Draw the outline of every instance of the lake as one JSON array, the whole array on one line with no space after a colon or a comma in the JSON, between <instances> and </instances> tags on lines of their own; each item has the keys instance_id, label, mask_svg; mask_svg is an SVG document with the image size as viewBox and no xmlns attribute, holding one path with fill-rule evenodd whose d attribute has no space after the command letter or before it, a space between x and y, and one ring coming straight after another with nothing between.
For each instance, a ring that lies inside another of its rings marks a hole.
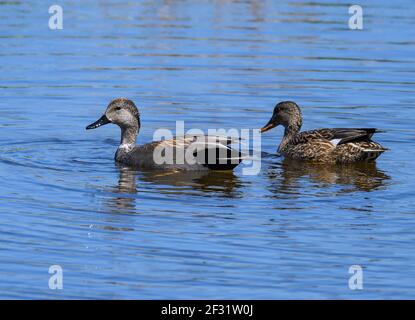
<instances>
[{"instance_id":1,"label":"lake","mask_svg":"<svg viewBox=\"0 0 415 320\"><path fill-rule=\"evenodd\" d=\"M384 299L413 298L415 293L414 125L415 119L415 8L412 1L364 1L362 30L349 29L349 1L155 1L101 1L62 1L63 29L49 29L49 3L34 1L0 1L0 9L0 261L0 299ZM275 154L283 132L279 127L262 136L262 167L257 175L244 175L240 165L233 172L165 173L133 170L115 165L113 158L119 142L119 129L112 124L89 132L84 127L100 117L110 101L118 96L133 99L141 111L141 128L138 143L151 142L156 128L176 129L176 121L184 121L185 129L258 129L267 122L277 101L294 100L301 106L304 118L303 130L324 127L375 127L385 131L374 138L388 149L375 163L346 166L320 166L289 162ZM63 289L49 289L53 266L57 264L63 273ZM354 291L349 285L354 266L361 270L363 288Z\"/></svg>"}]
</instances>

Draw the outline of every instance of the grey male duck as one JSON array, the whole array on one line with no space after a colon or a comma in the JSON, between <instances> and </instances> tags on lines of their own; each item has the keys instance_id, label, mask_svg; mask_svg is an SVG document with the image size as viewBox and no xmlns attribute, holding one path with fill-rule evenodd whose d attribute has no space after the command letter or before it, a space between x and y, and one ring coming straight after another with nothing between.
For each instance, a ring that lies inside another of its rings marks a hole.
<instances>
[{"instance_id":1,"label":"grey male duck","mask_svg":"<svg viewBox=\"0 0 415 320\"><path fill-rule=\"evenodd\" d=\"M115 162L129 166L146 169L200 170L231 170L237 166L242 160L240 153L228 146L236 141L232 138L219 136L208 136L186 135L160 141L156 141L142 145L136 145L136 139L140 129L140 114L133 101L123 98L117 98L110 102L101 118L86 127L87 130L92 129L111 123L118 125L121 129L121 141L115 155Z\"/></svg>"},{"instance_id":2,"label":"grey male duck","mask_svg":"<svg viewBox=\"0 0 415 320\"><path fill-rule=\"evenodd\" d=\"M362 161L373 161L379 157L387 149L370 139L378 130L374 128L340 128L322 129L300 132L302 124L302 115L299 107L296 103L289 101L285 101L277 104L274 109L272 117L266 125L260 129L261 133L265 132L281 124L285 128L284 135L278 149L278 152L288 158L305 161L327 163L352 163Z\"/></svg>"}]
</instances>

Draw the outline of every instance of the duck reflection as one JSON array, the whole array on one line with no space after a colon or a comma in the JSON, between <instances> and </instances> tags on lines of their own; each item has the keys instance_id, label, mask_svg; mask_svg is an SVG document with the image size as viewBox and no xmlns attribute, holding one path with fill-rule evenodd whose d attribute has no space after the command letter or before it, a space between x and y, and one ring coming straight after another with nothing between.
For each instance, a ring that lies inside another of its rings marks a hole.
<instances>
[{"instance_id":1,"label":"duck reflection","mask_svg":"<svg viewBox=\"0 0 415 320\"><path fill-rule=\"evenodd\" d=\"M270 166L266 174L273 182L270 187L273 194L289 194L293 195L302 193L298 189L304 188L310 181L313 185L309 188L322 188L328 185L336 185L343 186L336 193L344 193L360 191L369 192L383 187L390 178L386 173L378 169L375 162L367 163L358 163L346 165L313 164L285 159L281 162Z\"/></svg>"},{"instance_id":2,"label":"duck reflection","mask_svg":"<svg viewBox=\"0 0 415 320\"><path fill-rule=\"evenodd\" d=\"M175 194L180 194L184 195L190 192L193 195L233 198L242 196L238 190L241 185L240 180L236 177L232 171L214 171L210 170L202 171L149 171L137 170L121 165L117 165L119 173L119 178L117 186L112 190L115 196L109 200L109 207L128 212L136 212L136 194L140 192L139 188L145 184L149 185L153 189L155 184L158 193Z\"/></svg>"},{"instance_id":3,"label":"duck reflection","mask_svg":"<svg viewBox=\"0 0 415 320\"><path fill-rule=\"evenodd\" d=\"M153 184L157 184L159 186L158 190L161 192L165 192L171 194L185 194L191 191L196 191L191 194L193 195L222 197L232 198L240 196L240 194L237 190L241 184L239 179L234 175L233 171L219 171L208 170L204 171L164 171L160 172L154 171L137 171L140 181Z\"/></svg>"},{"instance_id":4,"label":"duck reflection","mask_svg":"<svg viewBox=\"0 0 415 320\"><path fill-rule=\"evenodd\" d=\"M137 191L135 180L135 176L134 171L126 167L119 167L119 177L117 186L113 187L111 191L116 195L108 200L108 207L112 209L119 209L125 212L135 212L135 195Z\"/></svg>"}]
</instances>

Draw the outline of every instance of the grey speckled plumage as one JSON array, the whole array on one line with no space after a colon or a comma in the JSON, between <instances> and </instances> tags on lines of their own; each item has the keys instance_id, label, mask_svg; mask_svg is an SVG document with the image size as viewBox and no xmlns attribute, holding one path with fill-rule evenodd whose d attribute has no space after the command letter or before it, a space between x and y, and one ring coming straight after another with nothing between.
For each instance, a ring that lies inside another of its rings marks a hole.
<instances>
[{"instance_id":1,"label":"grey speckled plumage","mask_svg":"<svg viewBox=\"0 0 415 320\"><path fill-rule=\"evenodd\" d=\"M285 126L284 136L277 151L288 158L299 160L314 162L335 163L351 163L361 161L373 161L387 150L378 143L371 140L372 137L378 130L374 128L342 128L322 129L300 132L302 124L302 115L300 109L296 103L289 101L285 101L277 104L270 120L260 131L265 132L279 125Z\"/></svg>"},{"instance_id":2,"label":"grey speckled plumage","mask_svg":"<svg viewBox=\"0 0 415 320\"><path fill-rule=\"evenodd\" d=\"M241 154L228 146L236 140L228 137L187 135L167 140L157 141L141 145L136 145L136 138L140 129L140 114L136 106L131 100L123 98L119 98L110 102L103 116L95 122L86 127L87 130L94 129L106 124L111 123L117 124L121 129L121 142L115 154L115 161L119 163L138 168L149 169L190 170L206 170L210 169L219 170L232 170L242 161ZM170 161L163 163L162 160L166 158L166 154L171 154ZM187 153L193 161L188 161L188 158L183 159Z\"/></svg>"}]
</instances>

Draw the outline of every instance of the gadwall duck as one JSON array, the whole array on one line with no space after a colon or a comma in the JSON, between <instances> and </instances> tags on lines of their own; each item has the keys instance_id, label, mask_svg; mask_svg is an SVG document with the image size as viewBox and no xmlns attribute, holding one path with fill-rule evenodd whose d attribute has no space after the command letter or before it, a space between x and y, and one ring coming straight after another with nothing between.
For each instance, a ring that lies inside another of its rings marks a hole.
<instances>
[{"instance_id":1,"label":"gadwall duck","mask_svg":"<svg viewBox=\"0 0 415 320\"><path fill-rule=\"evenodd\" d=\"M242 160L241 153L229 147L230 144L237 142L232 138L219 136L199 135L186 135L167 140L157 141L141 145L136 145L136 138L140 129L140 114L133 101L123 98L119 98L110 102L104 114L101 118L86 127L87 130L94 129L106 124L113 123L117 125L121 128L121 141L115 155L115 161L119 163L134 167L151 169L204 170L208 169L219 170L231 170L237 166Z\"/></svg>"},{"instance_id":2,"label":"gadwall duck","mask_svg":"<svg viewBox=\"0 0 415 320\"><path fill-rule=\"evenodd\" d=\"M379 157L386 149L379 144L371 140L373 134L380 131L374 128L342 128L322 129L300 132L302 124L302 115L299 107L296 103L289 101L285 101L277 104L274 109L272 117L266 125L260 129L261 133L265 132L279 125L284 126L285 130L284 135L278 149L278 152L288 158L313 162L334 163L352 163L360 161L372 161Z\"/></svg>"}]
</instances>

